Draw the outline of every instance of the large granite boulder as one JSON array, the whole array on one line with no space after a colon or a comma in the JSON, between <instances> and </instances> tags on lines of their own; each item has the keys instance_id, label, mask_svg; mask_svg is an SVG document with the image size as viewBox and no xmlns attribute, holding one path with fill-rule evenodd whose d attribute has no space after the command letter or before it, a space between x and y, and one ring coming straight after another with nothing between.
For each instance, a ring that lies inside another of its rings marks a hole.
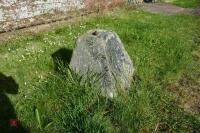
<instances>
[{"instance_id":1,"label":"large granite boulder","mask_svg":"<svg viewBox=\"0 0 200 133\"><path fill-rule=\"evenodd\" d=\"M116 96L118 92L122 90L126 90L130 86L134 70L132 62L122 43L117 34L111 31L107 30L102 30L98 29L96 30L91 30L89 31L85 34L78 38L77 43L76 41L76 46L73 52L72 57L70 64L70 68L77 73L84 77L88 77L88 75L91 80L91 76L96 76L93 78L97 79L97 82L96 82L99 86L104 96L112 97Z\"/></svg>"}]
</instances>

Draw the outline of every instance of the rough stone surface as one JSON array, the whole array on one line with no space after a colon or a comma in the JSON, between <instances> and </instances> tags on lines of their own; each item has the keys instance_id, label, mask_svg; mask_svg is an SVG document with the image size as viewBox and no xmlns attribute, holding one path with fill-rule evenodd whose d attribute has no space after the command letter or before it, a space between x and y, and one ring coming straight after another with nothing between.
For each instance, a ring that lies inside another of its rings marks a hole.
<instances>
[{"instance_id":1,"label":"rough stone surface","mask_svg":"<svg viewBox=\"0 0 200 133\"><path fill-rule=\"evenodd\" d=\"M97 29L99 30L91 30L89 31L85 34L78 38L75 49L74 49L72 57L70 64L71 69L73 70L84 77L93 76L91 75L96 74L95 78L98 79L96 83L98 84L102 91L102 94L109 97L113 97L117 95L117 93L121 91L121 90L125 90L130 86L134 70L132 62L122 43L117 34L111 31Z\"/></svg>"},{"instance_id":2,"label":"rough stone surface","mask_svg":"<svg viewBox=\"0 0 200 133\"><path fill-rule=\"evenodd\" d=\"M38 16L55 15L62 12L64 14L61 16L65 17L69 16L68 11L70 11L73 9L79 9L84 7L84 5L83 0L0 0L0 32L9 30L21 27L21 25L28 25L33 22L33 21L38 22L37 18ZM43 18L46 19L46 18L47 17Z\"/></svg>"}]
</instances>

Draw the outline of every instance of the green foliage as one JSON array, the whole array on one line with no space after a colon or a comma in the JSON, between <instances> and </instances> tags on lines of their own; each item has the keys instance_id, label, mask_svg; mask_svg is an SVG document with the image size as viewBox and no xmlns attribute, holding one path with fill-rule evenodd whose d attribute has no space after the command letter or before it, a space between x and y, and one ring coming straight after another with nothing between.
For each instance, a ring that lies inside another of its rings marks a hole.
<instances>
[{"instance_id":1,"label":"green foliage","mask_svg":"<svg viewBox=\"0 0 200 133\"><path fill-rule=\"evenodd\" d=\"M42 129L41 123L40 116L38 109L36 107L35 111L35 115L40 129Z\"/></svg>"},{"instance_id":2,"label":"green foliage","mask_svg":"<svg viewBox=\"0 0 200 133\"><path fill-rule=\"evenodd\" d=\"M152 14L138 11L134 11L122 9L117 9L113 12L109 12L105 15L90 19L90 18L75 24L64 24L49 31L40 33L35 35L27 35L12 41L0 43L0 68L2 72L12 76L20 86L19 94L16 96L9 96L14 104L19 120L33 132L100 132L161 132L156 127L161 123L165 124L166 128L162 129L167 132L200 132L200 124L199 117L185 111L176 104L173 99L174 97L167 88L169 83L174 83L185 72L191 73L196 71L198 67L197 63L193 60L192 53L197 45L197 29L199 18L194 16L182 15L167 16L159 14ZM65 65L63 69L63 62L59 67L58 72L54 70L54 62L51 56L56 51L64 47L71 50L77 37L88 30L93 28L113 30L118 33L135 66L136 72L134 76L134 81L129 91L113 99L108 99L100 95L100 91L91 84L90 80L81 83L81 78L69 70Z\"/></svg>"}]
</instances>

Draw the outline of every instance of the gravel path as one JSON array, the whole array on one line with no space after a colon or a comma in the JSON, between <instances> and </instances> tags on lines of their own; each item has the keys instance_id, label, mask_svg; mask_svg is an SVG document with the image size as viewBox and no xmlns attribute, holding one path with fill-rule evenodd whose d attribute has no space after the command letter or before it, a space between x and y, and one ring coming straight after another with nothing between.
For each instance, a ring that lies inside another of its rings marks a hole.
<instances>
[{"instance_id":1,"label":"gravel path","mask_svg":"<svg viewBox=\"0 0 200 133\"><path fill-rule=\"evenodd\" d=\"M153 13L164 13L169 15L180 14L185 14L200 15L200 8L195 9L189 8L184 8L176 6L171 4L161 3L144 3L141 7L142 10Z\"/></svg>"}]
</instances>

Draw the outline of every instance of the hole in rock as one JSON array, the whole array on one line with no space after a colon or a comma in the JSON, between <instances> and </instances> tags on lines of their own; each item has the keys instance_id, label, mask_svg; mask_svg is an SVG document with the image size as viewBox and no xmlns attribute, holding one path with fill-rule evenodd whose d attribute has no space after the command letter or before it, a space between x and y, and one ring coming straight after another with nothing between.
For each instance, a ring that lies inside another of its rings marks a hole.
<instances>
[{"instance_id":1,"label":"hole in rock","mask_svg":"<svg viewBox=\"0 0 200 133\"><path fill-rule=\"evenodd\" d=\"M97 30L96 32L95 30L92 34L92 35L97 36L98 34Z\"/></svg>"}]
</instances>

